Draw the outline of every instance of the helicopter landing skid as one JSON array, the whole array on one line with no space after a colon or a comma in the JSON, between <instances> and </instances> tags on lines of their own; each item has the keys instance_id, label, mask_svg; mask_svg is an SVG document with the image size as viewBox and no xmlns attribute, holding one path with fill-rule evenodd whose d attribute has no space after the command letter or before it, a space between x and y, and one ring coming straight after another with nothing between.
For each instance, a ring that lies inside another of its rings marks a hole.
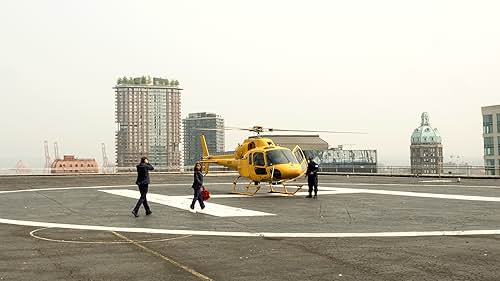
<instances>
[{"instance_id":1,"label":"helicopter landing skid","mask_svg":"<svg viewBox=\"0 0 500 281\"><path fill-rule=\"evenodd\" d=\"M275 189L275 185L272 184L274 183L270 183L269 185L270 191L268 192L273 193L279 193L289 195L295 195L298 191L302 189L302 185L288 185L288 186L283 183L278 184L281 185L282 185L282 190L277 190ZM291 186L295 188L297 188L293 191L289 191L287 187L289 187Z\"/></svg>"},{"instance_id":2,"label":"helicopter landing skid","mask_svg":"<svg viewBox=\"0 0 500 281\"><path fill-rule=\"evenodd\" d=\"M233 188L231 193L242 195L246 195L251 196L255 195L260 189L260 184L252 184L255 182L251 181L250 182L250 183L244 187L243 191L238 191L237 188L237 182L240 177L241 176L237 177L233 183Z\"/></svg>"}]
</instances>

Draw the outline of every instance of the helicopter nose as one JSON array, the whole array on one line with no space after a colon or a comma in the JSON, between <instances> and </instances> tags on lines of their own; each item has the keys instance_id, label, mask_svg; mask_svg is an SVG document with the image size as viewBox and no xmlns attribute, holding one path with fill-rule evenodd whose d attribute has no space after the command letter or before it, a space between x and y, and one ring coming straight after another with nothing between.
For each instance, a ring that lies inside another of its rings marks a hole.
<instances>
[{"instance_id":1,"label":"helicopter nose","mask_svg":"<svg viewBox=\"0 0 500 281\"><path fill-rule=\"evenodd\" d=\"M300 176L301 172L300 166L295 165L291 165L286 171L286 173L284 173L284 177L287 178L295 178L299 176Z\"/></svg>"}]
</instances>

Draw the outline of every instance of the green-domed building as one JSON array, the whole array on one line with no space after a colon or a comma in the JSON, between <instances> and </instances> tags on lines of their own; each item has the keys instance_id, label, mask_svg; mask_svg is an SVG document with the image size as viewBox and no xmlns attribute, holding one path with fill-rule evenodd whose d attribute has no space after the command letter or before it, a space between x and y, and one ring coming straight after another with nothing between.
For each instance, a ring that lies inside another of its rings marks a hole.
<instances>
[{"instance_id":1,"label":"green-domed building","mask_svg":"<svg viewBox=\"0 0 500 281\"><path fill-rule=\"evenodd\" d=\"M410 148L411 152L411 171L415 174L439 174L443 172L443 158L442 139L437 129L430 126L429 117L428 113L424 112L421 116L421 126L415 129L411 137L411 144Z\"/></svg>"}]
</instances>

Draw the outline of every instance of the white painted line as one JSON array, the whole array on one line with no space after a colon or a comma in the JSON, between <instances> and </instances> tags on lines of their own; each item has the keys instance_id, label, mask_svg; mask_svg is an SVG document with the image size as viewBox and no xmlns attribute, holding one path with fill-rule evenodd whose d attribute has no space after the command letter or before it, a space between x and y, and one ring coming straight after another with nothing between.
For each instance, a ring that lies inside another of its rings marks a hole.
<instances>
[{"instance_id":1,"label":"white painted line","mask_svg":"<svg viewBox=\"0 0 500 281\"><path fill-rule=\"evenodd\" d=\"M302 237L309 238L371 237L407 237L430 236L450 236L473 235L500 235L500 229L487 230L441 231L390 232L352 233L292 233L270 232L236 232L214 231L192 230L150 229L152 228L135 228L104 226L87 225L67 224L5 219L0 217L0 223L18 225L54 228L73 229L104 231L130 232L139 233L151 233L189 235L218 236L247 237L263 237L298 238ZM320 187L320 193L334 192L334 194L349 193L358 193L362 192L366 193L392 195L454 199L467 200L494 201L500 201L500 198L496 197L471 196L410 192L364 189ZM1 193L7 193L46 190L59 190L62 188L55 188L51 189L35 189L7 191ZM69 187L63 189L96 189L100 188L117 187L115 186L106 186L104 187ZM136 190L134 198L138 198ZM189 196L179 196L187 199ZM186 185L184 184L171 184L174 185ZM253 197L242 196L241 197L251 198ZM484 188L490 186L480 186ZM237 197L238 195L228 195Z\"/></svg>"},{"instance_id":2,"label":"white painted line","mask_svg":"<svg viewBox=\"0 0 500 281\"><path fill-rule=\"evenodd\" d=\"M447 199L463 200L474 201L500 202L500 197L473 196L462 195L448 194L425 193L417 192L412 192L396 191L386 190L364 189L358 189L340 188L336 188L340 190L344 189L344 190L348 191L357 191L361 193L379 194L388 195L407 196L416 197Z\"/></svg>"},{"instance_id":3,"label":"white painted line","mask_svg":"<svg viewBox=\"0 0 500 281\"><path fill-rule=\"evenodd\" d=\"M199 210L198 202L196 205L197 211L196 212L219 217L231 217L254 216L274 216L275 214L268 213L240 208L237 208L205 201L206 208L203 210ZM152 193L148 193L148 201L173 207L189 211L189 207L192 201L192 197L186 196L170 196ZM138 199L140 195L138 191L123 189L119 189L115 190L99 190L99 191L121 196Z\"/></svg>"},{"instance_id":4,"label":"white painted line","mask_svg":"<svg viewBox=\"0 0 500 281\"><path fill-rule=\"evenodd\" d=\"M82 186L66 187L48 188L30 189L12 190L4 191L0 191L0 194L11 193L29 192L48 191L68 190L79 189L90 189L113 188L118 188L137 187L137 185L112 185L110 186ZM153 188L164 186L184 186L189 187L192 185L184 183L180 183L178 184L159 184L149 185L150 189ZM233 183L212 183L210 184L219 185L228 185Z\"/></svg>"},{"instance_id":5,"label":"white painted line","mask_svg":"<svg viewBox=\"0 0 500 281\"><path fill-rule=\"evenodd\" d=\"M290 195L281 193L271 193L267 192L267 193L261 192L263 193L257 193L253 196L237 194L212 194L210 198L251 198L274 197L288 197L292 198L295 197L299 197L308 195L307 191L302 192L298 192L294 195ZM363 193L362 191L358 191L355 189L345 189L341 190L337 188L325 187L321 187L318 194L321 195L349 194L354 193Z\"/></svg>"},{"instance_id":6,"label":"white painted line","mask_svg":"<svg viewBox=\"0 0 500 281\"><path fill-rule=\"evenodd\" d=\"M449 183L453 181L451 180L422 180L418 182L425 183L438 183L440 182L445 183Z\"/></svg>"},{"instance_id":7,"label":"white painted line","mask_svg":"<svg viewBox=\"0 0 500 281\"><path fill-rule=\"evenodd\" d=\"M370 237L410 237L433 236L456 236L479 235L500 235L500 229L488 230L443 231L426 231L404 232L381 232L359 233L291 233L269 232L236 232L214 231L190 230L178 230L164 229L142 228L112 227L89 225L66 224L5 219L0 218L0 223L15 225L54 228L88 230L126 232L133 233L167 234L184 235L216 236L233 237L264 237L287 238L352 238L361 237L365 238Z\"/></svg>"},{"instance_id":8,"label":"white painted line","mask_svg":"<svg viewBox=\"0 0 500 281\"><path fill-rule=\"evenodd\" d=\"M29 192L50 191L66 190L81 189L90 189L109 188L128 187L132 187L137 185L119 185L115 186L96 186L76 187L69 187L49 188L29 189L14 190L6 191L0 191L0 194L14 193Z\"/></svg>"},{"instance_id":9,"label":"white painted line","mask_svg":"<svg viewBox=\"0 0 500 281\"><path fill-rule=\"evenodd\" d=\"M71 240L53 239L37 235L36 233L41 230L49 229L51 228L39 228L30 232L30 236L34 238L46 241L53 242L63 243L76 244L129 244L132 242L124 241L83 241ZM193 236L191 235L183 235L178 237L159 239L149 240L135 241L142 244L146 243L150 243L163 242L182 239L187 238Z\"/></svg>"},{"instance_id":10,"label":"white painted line","mask_svg":"<svg viewBox=\"0 0 500 281\"><path fill-rule=\"evenodd\" d=\"M451 185L447 184L420 184L414 183L410 184L398 183L362 183L340 182L321 182L322 185L333 185L337 186L341 185L354 186L390 186L413 187L450 187L473 188L483 188L500 189L500 186L489 186L471 185L455 184Z\"/></svg>"},{"instance_id":11,"label":"white painted line","mask_svg":"<svg viewBox=\"0 0 500 281\"><path fill-rule=\"evenodd\" d=\"M427 193L411 192L367 189L354 189L338 187L332 187L320 186L318 195L336 194L365 193L395 195L432 198L453 199L479 201L490 201L497 202L499 201L498 197L471 196ZM52 188L28 189L4 191L0 191L0 194L16 193L23 192L54 191L66 190L83 189L118 188L116 187L134 187L137 185L114 185L112 186L92 186L70 187ZM432 187L464 187L475 188L500 188L496 186L478 186L456 185L430 185L400 184L381 184L359 183L332 183L326 182L322 184L327 184L355 186L409 186L413 187L417 186ZM213 195L220 198L245 197L251 197L244 195L229 194L227 195ZM269 196L282 196L287 197L288 195L277 193L259 193L255 194L258 196L263 194ZM157 184L153 187L166 186L186 186L186 184ZM298 192L294 196L307 195L307 192ZM210 183L214 185L228 185L232 183Z\"/></svg>"},{"instance_id":12,"label":"white painted line","mask_svg":"<svg viewBox=\"0 0 500 281\"><path fill-rule=\"evenodd\" d=\"M322 186L318 187L321 194L321 190L325 189L325 185L332 185L337 186L341 185L354 186L398 186L405 187L403 186L414 187L451 187L474 188L483 188L500 189L500 186L485 186L463 185L449 185L413 184L390 184L376 183L352 183L330 182L322 182ZM28 192L51 191L65 190L84 189L92 189L115 188L122 188L137 187L137 185L112 185L110 186L84 186L62 187L50 188L28 189L14 190L0 191L0 194ZM177 184L154 184L150 185L150 190L158 187L179 186L183 186L190 187L190 183L179 183ZM224 182L220 183L208 183L208 188L211 185L232 185L232 183ZM304 190L308 189L306 185L303 189ZM304 194L303 192L299 192L296 194ZM265 192L261 191L262 192L256 194L262 194ZM332 186L327 188L333 188Z\"/></svg>"}]
</instances>

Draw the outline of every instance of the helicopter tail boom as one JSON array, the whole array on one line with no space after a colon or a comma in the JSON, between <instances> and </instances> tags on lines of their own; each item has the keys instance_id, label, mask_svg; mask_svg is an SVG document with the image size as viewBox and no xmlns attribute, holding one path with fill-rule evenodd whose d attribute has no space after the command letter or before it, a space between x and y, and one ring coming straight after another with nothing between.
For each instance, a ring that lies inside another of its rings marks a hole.
<instances>
[{"instance_id":1,"label":"helicopter tail boom","mask_svg":"<svg viewBox=\"0 0 500 281\"><path fill-rule=\"evenodd\" d=\"M209 154L208 147L207 145L205 136L203 134L200 136L200 140L202 151L202 158L200 162L204 165L205 173L208 173L208 169L210 164L213 164L225 166L233 169L237 169L238 165L238 161L236 159L236 162L233 154L225 155L215 155L213 156Z\"/></svg>"},{"instance_id":2,"label":"helicopter tail boom","mask_svg":"<svg viewBox=\"0 0 500 281\"><path fill-rule=\"evenodd\" d=\"M205 135L202 134L200 137L201 146L202 148L203 158L205 158L211 155L209 155L208 147L206 142Z\"/></svg>"}]
</instances>

